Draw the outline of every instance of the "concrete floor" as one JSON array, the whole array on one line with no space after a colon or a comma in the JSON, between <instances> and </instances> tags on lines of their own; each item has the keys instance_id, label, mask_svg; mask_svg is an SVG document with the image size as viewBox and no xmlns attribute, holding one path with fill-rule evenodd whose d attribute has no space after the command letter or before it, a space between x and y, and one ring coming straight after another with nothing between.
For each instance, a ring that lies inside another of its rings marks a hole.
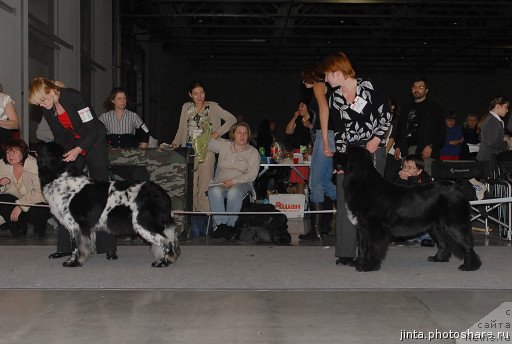
<instances>
[{"instance_id":1,"label":"concrete floor","mask_svg":"<svg viewBox=\"0 0 512 344\"><path fill-rule=\"evenodd\" d=\"M512 290L362 290L325 291L297 290L274 290L206 291L199 288L191 290L121 290L88 289L30 290L0 290L0 343L249 343L427 343L424 340L400 340L402 331L464 331L504 302L512 301ZM8 239L5 232L0 233L0 245L48 245L49 254L54 249L55 238L50 229L48 238L37 242L29 237L22 239ZM476 245L511 245L506 241L475 234ZM289 222L294 244L298 243L296 236L305 229L302 219ZM181 243L187 245L226 245L220 240L196 239ZM119 240L119 245L135 245L143 243ZM433 340L428 343L453 343L453 340Z\"/></svg>"}]
</instances>

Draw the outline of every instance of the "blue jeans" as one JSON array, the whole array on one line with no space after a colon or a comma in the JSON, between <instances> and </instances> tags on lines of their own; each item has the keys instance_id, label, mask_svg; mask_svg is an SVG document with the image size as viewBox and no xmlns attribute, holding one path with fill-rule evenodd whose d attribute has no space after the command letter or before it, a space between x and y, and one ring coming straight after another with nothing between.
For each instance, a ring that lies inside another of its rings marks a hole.
<instances>
[{"instance_id":1,"label":"blue jeans","mask_svg":"<svg viewBox=\"0 0 512 344\"><path fill-rule=\"evenodd\" d=\"M208 190L208 196L210 207L213 212L239 212L244 198L249 191L253 191L252 183L240 183L234 185L228 189L222 186L211 186ZM238 218L238 215L214 215L213 217L217 225L224 224L234 227L235 224Z\"/></svg>"},{"instance_id":2,"label":"blue jeans","mask_svg":"<svg viewBox=\"0 0 512 344\"><path fill-rule=\"evenodd\" d=\"M311 191L310 200L313 203L320 203L324 202L324 195L327 195L331 199L336 201L336 186L332 183L333 171L333 165L332 158L325 156L323 152L323 146L321 134L321 130L317 130L316 133L311 162L309 185ZM334 137L334 132L330 130L328 132L328 145L332 152L335 152Z\"/></svg>"}]
</instances>

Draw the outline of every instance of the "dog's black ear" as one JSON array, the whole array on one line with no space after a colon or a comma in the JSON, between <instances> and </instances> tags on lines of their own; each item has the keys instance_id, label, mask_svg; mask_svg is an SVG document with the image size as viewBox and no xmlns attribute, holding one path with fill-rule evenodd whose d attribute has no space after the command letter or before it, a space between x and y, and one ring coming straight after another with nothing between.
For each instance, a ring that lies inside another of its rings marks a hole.
<instances>
[{"instance_id":1,"label":"dog's black ear","mask_svg":"<svg viewBox=\"0 0 512 344\"><path fill-rule=\"evenodd\" d=\"M369 151L365 148L356 146L352 146L347 149L347 171L353 172L357 170L357 171L362 170L366 170L373 167L373 162L372 157Z\"/></svg>"}]
</instances>

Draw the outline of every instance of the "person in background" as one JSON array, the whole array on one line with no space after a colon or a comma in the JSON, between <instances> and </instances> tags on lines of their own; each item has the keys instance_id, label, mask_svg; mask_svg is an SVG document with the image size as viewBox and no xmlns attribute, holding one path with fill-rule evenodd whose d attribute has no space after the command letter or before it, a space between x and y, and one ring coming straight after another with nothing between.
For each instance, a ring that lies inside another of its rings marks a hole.
<instances>
[{"instance_id":1,"label":"person in background","mask_svg":"<svg viewBox=\"0 0 512 344\"><path fill-rule=\"evenodd\" d=\"M206 120L211 126L211 139L216 139L227 133L231 127L237 120L233 115L219 106L216 102L206 100L205 86L199 81L195 81L190 84L188 94L191 100L182 106L178 130L172 142L171 147L186 147L187 145L195 150L194 145L194 140L203 134L203 124ZM205 153L204 161L198 164L193 177L193 211L206 212L210 211L210 206L207 194L209 184L214 175L215 155L212 151L202 152L195 151L195 155ZM198 227L198 231L205 226L206 228L207 220L206 216L192 217L193 226ZM207 144L202 149L207 150Z\"/></svg>"},{"instance_id":2,"label":"person in background","mask_svg":"<svg viewBox=\"0 0 512 344\"><path fill-rule=\"evenodd\" d=\"M286 133L290 148L294 153L300 151L301 146L308 147L311 143L311 136L310 131L314 126L310 123L312 119L308 111L307 106L305 101L300 101L297 111L296 110L286 127L285 133ZM295 168L302 174L303 178L293 170L290 171L290 183L295 183L296 187L295 192L297 194L304 194L305 190L305 185L309 177L309 168L304 166L299 166Z\"/></svg>"},{"instance_id":3,"label":"person in background","mask_svg":"<svg viewBox=\"0 0 512 344\"><path fill-rule=\"evenodd\" d=\"M384 175L384 179L392 183L397 170L399 170L402 164L402 160L401 157L395 157L395 146L398 128L398 124L400 115L400 108L395 98L389 97L388 99L392 116L391 126L388 131L388 136L386 142L386 161Z\"/></svg>"},{"instance_id":4,"label":"person in background","mask_svg":"<svg viewBox=\"0 0 512 344\"><path fill-rule=\"evenodd\" d=\"M99 181L109 181L108 172L108 157L106 139L106 130L104 126L97 118L92 108L78 91L64 86L60 81L53 81L43 77L37 77L30 83L28 101L43 108L43 115L50 128L56 142L64 148L63 161L76 165L77 172L83 171L86 164L90 177ZM116 236L103 232L99 232L96 237L96 247L97 253L106 253L107 259L118 259ZM71 254L71 242L68 230L59 224L57 247L57 252L51 254L48 258L58 258Z\"/></svg>"},{"instance_id":5,"label":"person in background","mask_svg":"<svg viewBox=\"0 0 512 344\"><path fill-rule=\"evenodd\" d=\"M244 122L237 122L233 127L233 141L222 139L213 139L209 141L208 148L211 151L219 154L215 177L210 184L208 191L208 197L213 212L239 212L241 208L243 199L247 193L253 191L253 183L257 176L260 166L260 155L258 151L248 143L251 133L249 125ZM223 237L227 239L231 239L236 235L234 229L235 224L239 215L213 215L216 227L210 236L216 238Z\"/></svg>"},{"instance_id":6,"label":"person in background","mask_svg":"<svg viewBox=\"0 0 512 344\"><path fill-rule=\"evenodd\" d=\"M446 125L445 122L445 114L439 105L428 97L429 86L426 78L419 78L413 81L411 89L412 100L405 104L402 108L396 140L395 149L395 158L398 160L400 156L406 156L412 154L416 154L422 156L425 161L425 170L430 174L432 173L431 169L432 161L439 159L439 153L445 142Z\"/></svg>"},{"instance_id":7,"label":"person in background","mask_svg":"<svg viewBox=\"0 0 512 344\"><path fill-rule=\"evenodd\" d=\"M259 124L256 140L255 144L258 149L264 151L264 156L261 156L262 163L267 163L267 157L271 157L271 147L274 142L271 130L271 121L267 119L263 119ZM258 199L264 199L268 197L268 192L274 189L275 183L275 179L278 174L278 169L270 167L268 171L258 178L255 182L255 186Z\"/></svg>"},{"instance_id":8,"label":"person in background","mask_svg":"<svg viewBox=\"0 0 512 344\"><path fill-rule=\"evenodd\" d=\"M149 130L138 114L126 109L127 105L127 93L123 88L117 87L112 90L110 96L111 106L111 110L102 114L99 119L105 126L107 130L107 142L109 146L116 148L134 148L138 147L142 149L147 148L150 135Z\"/></svg>"},{"instance_id":9,"label":"person in background","mask_svg":"<svg viewBox=\"0 0 512 344\"><path fill-rule=\"evenodd\" d=\"M332 183L333 171L332 155L335 150L334 143L334 132L329 120L329 108L327 99L332 92L332 88L328 87L323 79L323 75L318 70L318 66L308 66L301 72L301 78L306 88L313 90L313 96L308 109L309 114L311 114L311 130L313 141L313 148L311 162L309 185L311 191L310 196L310 207L312 211L328 210L332 210L332 201L336 199L336 186ZM309 232L299 235L299 240L321 240L324 234L328 234L330 230L330 223L332 219L332 214L313 213L311 216L311 227Z\"/></svg>"},{"instance_id":10,"label":"person in background","mask_svg":"<svg viewBox=\"0 0 512 344\"><path fill-rule=\"evenodd\" d=\"M269 127L270 127L270 131L274 141L280 142L280 136L278 133L277 128L277 124L274 120L270 120Z\"/></svg>"},{"instance_id":11,"label":"person in background","mask_svg":"<svg viewBox=\"0 0 512 344\"><path fill-rule=\"evenodd\" d=\"M333 129L335 133L335 143L337 153L343 153L350 144L364 147L373 155L375 167L379 173L383 176L385 165L385 136L391 123L392 115L389 108L389 102L370 79L362 78L356 78L356 73L349 59L342 51L328 56L322 61L320 70L325 74L325 79L335 90L329 100ZM357 252L357 233L355 228L348 219L347 209L342 184L344 175L337 171L337 194L336 239L335 256L337 257L336 264L347 265L353 262Z\"/></svg>"},{"instance_id":12,"label":"person in background","mask_svg":"<svg viewBox=\"0 0 512 344\"><path fill-rule=\"evenodd\" d=\"M408 156L404 158L402 167L395 176L393 183L398 185L407 186L412 186L430 183L432 180L430 176L424 169L424 162L419 155L414 154Z\"/></svg>"},{"instance_id":13,"label":"person in background","mask_svg":"<svg viewBox=\"0 0 512 344\"><path fill-rule=\"evenodd\" d=\"M424 169L424 161L421 156L414 154L408 156L403 159L403 165L401 170L395 176L393 181L396 185L409 186L415 186L430 183L432 180L429 174ZM400 238L396 238L395 242L399 245L417 244L419 242L423 246L431 247L435 245L435 243L428 233L424 233L416 238L409 240Z\"/></svg>"},{"instance_id":14,"label":"person in background","mask_svg":"<svg viewBox=\"0 0 512 344\"><path fill-rule=\"evenodd\" d=\"M449 111L446 116L446 135L445 144L440 151L440 160L460 160L460 156L462 145L464 141L463 131L461 127L456 125L456 116L453 111Z\"/></svg>"},{"instance_id":15,"label":"person in background","mask_svg":"<svg viewBox=\"0 0 512 344\"><path fill-rule=\"evenodd\" d=\"M480 144L478 122L478 116L475 114L468 114L462 128L463 132L464 140L461 151L461 160L476 160L478 149L478 145Z\"/></svg>"},{"instance_id":16,"label":"person in background","mask_svg":"<svg viewBox=\"0 0 512 344\"><path fill-rule=\"evenodd\" d=\"M489 111L480 121L480 140L481 142L479 151L477 155L477 161L491 161L492 156L508 149L508 145L506 141L504 141L504 123L502 119L506 116L509 110L509 99L503 96L497 96L490 102Z\"/></svg>"},{"instance_id":17,"label":"person in background","mask_svg":"<svg viewBox=\"0 0 512 344\"><path fill-rule=\"evenodd\" d=\"M21 205L0 204L0 214L4 219L13 239L21 236L25 236L27 232L27 223L34 224L34 239L41 239L45 236L47 221L51 215L48 207L29 206L32 204L37 205L45 204L45 200L42 194L40 184L36 159L28 154L28 146L22 139L16 139L5 143L6 150L5 155L0 162L0 201L14 203L18 203Z\"/></svg>"},{"instance_id":18,"label":"person in background","mask_svg":"<svg viewBox=\"0 0 512 344\"><path fill-rule=\"evenodd\" d=\"M3 93L3 89L0 83L0 158L3 157L4 151L2 148L4 144L12 139L12 129L19 129L19 121L18 116L16 110L14 106L14 102L11 97L7 94Z\"/></svg>"}]
</instances>

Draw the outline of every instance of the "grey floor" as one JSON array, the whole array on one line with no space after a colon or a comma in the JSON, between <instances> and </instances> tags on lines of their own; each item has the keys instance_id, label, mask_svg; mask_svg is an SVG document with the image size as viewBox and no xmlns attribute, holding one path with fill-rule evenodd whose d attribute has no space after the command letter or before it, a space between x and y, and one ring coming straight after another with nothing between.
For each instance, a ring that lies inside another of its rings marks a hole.
<instances>
[{"instance_id":1,"label":"grey floor","mask_svg":"<svg viewBox=\"0 0 512 344\"><path fill-rule=\"evenodd\" d=\"M430 332L465 331L504 302L512 302L512 290L407 289L375 290L301 290L299 285L295 290L248 290L154 289L127 290L117 289L0 289L0 343L316 343L451 343L455 340L401 340L404 331ZM9 239L7 232L0 232L0 245L14 245L23 250L25 245L47 245L49 254L54 250L55 236L50 228L47 239L40 241L32 240L30 231L26 238ZM510 246L509 242L475 233L475 244L490 246ZM292 219L289 223L294 245L299 245L297 237L307 226L301 219ZM181 243L185 245L237 245L219 240L196 239ZM120 240L119 245L143 245L141 241ZM333 236L323 245L333 245Z\"/></svg>"}]
</instances>

